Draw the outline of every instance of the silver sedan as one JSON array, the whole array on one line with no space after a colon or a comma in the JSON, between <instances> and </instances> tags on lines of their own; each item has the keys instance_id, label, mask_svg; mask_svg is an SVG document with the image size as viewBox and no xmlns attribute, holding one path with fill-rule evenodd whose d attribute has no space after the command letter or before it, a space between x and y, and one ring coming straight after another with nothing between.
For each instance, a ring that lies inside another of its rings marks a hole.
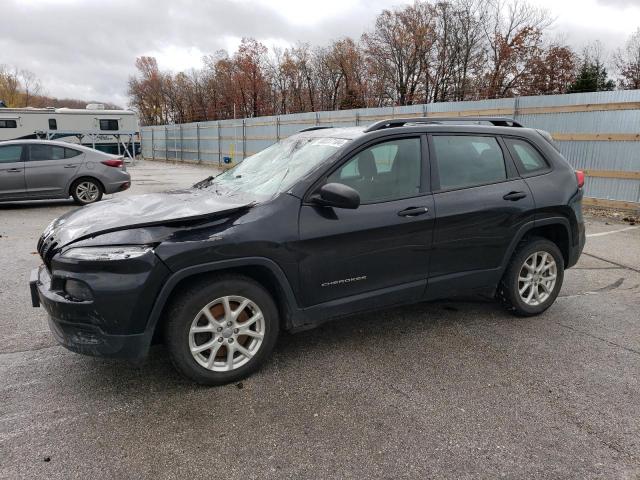
<instances>
[{"instance_id":1,"label":"silver sedan","mask_svg":"<svg viewBox=\"0 0 640 480\"><path fill-rule=\"evenodd\" d=\"M79 145L56 141L36 140L17 140L0 143L0 201L66 198L72 196L77 203L83 205L99 201L105 193L110 194L130 188L130 176L126 169L123 157L104 153L97 150Z\"/></svg>"}]
</instances>

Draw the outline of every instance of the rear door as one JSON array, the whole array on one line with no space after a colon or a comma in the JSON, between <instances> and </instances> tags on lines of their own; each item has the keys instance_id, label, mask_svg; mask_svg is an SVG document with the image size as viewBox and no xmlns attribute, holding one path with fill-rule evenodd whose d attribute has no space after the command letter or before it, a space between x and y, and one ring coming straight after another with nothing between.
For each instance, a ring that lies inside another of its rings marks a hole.
<instances>
[{"instance_id":1,"label":"rear door","mask_svg":"<svg viewBox=\"0 0 640 480\"><path fill-rule=\"evenodd\" d=\"M25 196L26 190L24 161L23 154L24 146L17 144L0 146L0 199L16 198Z\"/></svg>"},{"instance_id":2,"label":"rear door","mask_svg":"<svg viewBox=\"0 0 640 480\"><path fill-rule=\"evenodd\" d=\"M395 289L394 300L409 300L420 297L426 284L433 223L433 199L428 189L427 170L422 158L426 151L426 137L418 136L387 138L362 149L344 162L326 178L326 183L343 183L357 190L361 198L361 205L354 210L316 206L305 202L301 208L299 221L301 258L299 263L303 304L309 306L375 291L385 293Z\"/></svg>"},{"instance_id":3,"label":"rear door","mask_svg":"<svg viewBox=\"0 0 640 480\"><path fill-rule=\"evenodd\" d=\"M28 148L29 154L27 158L25 174L27 190L30 196L44 196L67 197L69 184L83 162L84 154L77 150L57 145L45 144L30 144Z\"/></svg>"},{"instance_id":4,"label":"rear door","mask_svg":"<svg viewBox=\"0 0 640 480\"><path fill-rule=\"evenodd\" d=\"M446 134L432 134L430 138L430 146L436 220L428 292L429 296L445 296L456 292L489 286L499 280L500 268L513 238L524 223L533 220L534 202L528 187L518 174L501 139L488 135Z\"/></svg>"}]
</instances>

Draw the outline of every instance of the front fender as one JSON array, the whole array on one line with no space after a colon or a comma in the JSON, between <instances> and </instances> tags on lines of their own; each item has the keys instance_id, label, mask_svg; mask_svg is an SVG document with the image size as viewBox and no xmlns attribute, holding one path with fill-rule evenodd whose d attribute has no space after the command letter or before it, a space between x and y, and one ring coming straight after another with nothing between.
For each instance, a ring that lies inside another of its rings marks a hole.
<instances>
[{"instance_id":1,"label":"front fender","mask_svg":"<svg viewBox=\"0 0 640 480\"><path fill-rule=\"evenodd\" d=\"M289 321L287 327L291 328L298 324L303 322L302 314L288 279L278 264L270 259L262 257L249 257L225 260L197 265L185 268L175 272L169 276L158 294L148 319L147 326L144 333L146 342L145 353L150 346L164 307L179 283L188 278L200 274L245 267L262 267L267 268L277 281L279 288L283 295L288 313Z\"/></svg>"}]
</instances>

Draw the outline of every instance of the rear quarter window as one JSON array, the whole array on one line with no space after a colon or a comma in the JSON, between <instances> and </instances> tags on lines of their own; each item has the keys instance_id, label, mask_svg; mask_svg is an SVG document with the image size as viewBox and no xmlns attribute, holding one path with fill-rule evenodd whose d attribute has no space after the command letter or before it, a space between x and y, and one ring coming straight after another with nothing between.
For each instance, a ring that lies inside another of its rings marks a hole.
<instances>
[{"instance_id":1,"label":"rear quarter window","mask_svg":"<svg viewBox=\"0 0 640 480\"><path fill-rule=\"evenodd\" d=\"M505 141L512 155L521 174L528 174L546 171L549 167L548 163L535 147L525 140L509 138L504 138Z\"/></svg>"}]
</instances>

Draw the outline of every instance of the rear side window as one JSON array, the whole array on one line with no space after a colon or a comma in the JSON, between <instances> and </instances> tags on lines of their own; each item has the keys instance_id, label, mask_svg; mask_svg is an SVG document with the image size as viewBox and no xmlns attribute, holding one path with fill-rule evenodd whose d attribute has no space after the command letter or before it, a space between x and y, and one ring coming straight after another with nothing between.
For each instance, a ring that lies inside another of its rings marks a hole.
<instances>
[{"instance_id":1,"label":"rear side window","mask_svg":"<svg viewBox=\"0 0 640 480\"><path fill-rule=\"evenodd\" d=\"M0 128L17 128L17 124L16 120L12 120L0 119Z\"/></svg>"},{"instance_id":2,"label":"rear side window","mask_svg":"<svg viewBox=\"0 0 640 480\"><path fill-rule=\"evenodd\" d=\"M10 145L6 146L0 146L0 164L5 163L12 163L21 161L22 149L22 145Z\"/></svg>"},{"instance_id":3,"label":"rear side window","mask_svg":"<svg viewBox=\"0 0 640 480\"><path fill-rule=\"evenodd\" d=\"M118 120L114 119L101 119L99 122L100 130L113 131L117 131L119 128L118 124Z\"/></svg>"},{"instance_id":4,"label":"rear side window","mask_svg":"<svg viewBox=\"0 0 640 480\"><path fill-rule=\"evenodd\" d=\"M536 149L526 141L518 139L504 138L512 154L521 173L531 173L548 169L548 164Z\"/></svg>"},{"instance_id":5,"label":"rear side window","mask_svg":"<svg viewBox=\"0 0 640 480\"><path fill-rule=\"evenodd\" d=\"M83 153L74 149L69 148L65 148L64 151L65 151L65 155L64 158L72 158L77 156Z\"/></svg>"},{"instance_id":6,"label":"rear side window","mask_svg":"<svg viewBox=\"0 0 640 480\"><path fill-rule=\"evenodd\" d=\"M38 144L34 145L29 145L30 153L29 157L30 161L56 160L65 159L65 148L60 146L47 145L43 144Z\"/></svg>"},{"instance_id":7,"label":"rear side window","mask_svg":"<svg viewBox=\"0 0 640 480\"><path fill-rule=\"evenodd\" d=\"M440 183L440 189L445 190L499 182L508 179L502 150L495 137L456 135L435 135L432 136Z\"/></svg>"}]
</instances>

